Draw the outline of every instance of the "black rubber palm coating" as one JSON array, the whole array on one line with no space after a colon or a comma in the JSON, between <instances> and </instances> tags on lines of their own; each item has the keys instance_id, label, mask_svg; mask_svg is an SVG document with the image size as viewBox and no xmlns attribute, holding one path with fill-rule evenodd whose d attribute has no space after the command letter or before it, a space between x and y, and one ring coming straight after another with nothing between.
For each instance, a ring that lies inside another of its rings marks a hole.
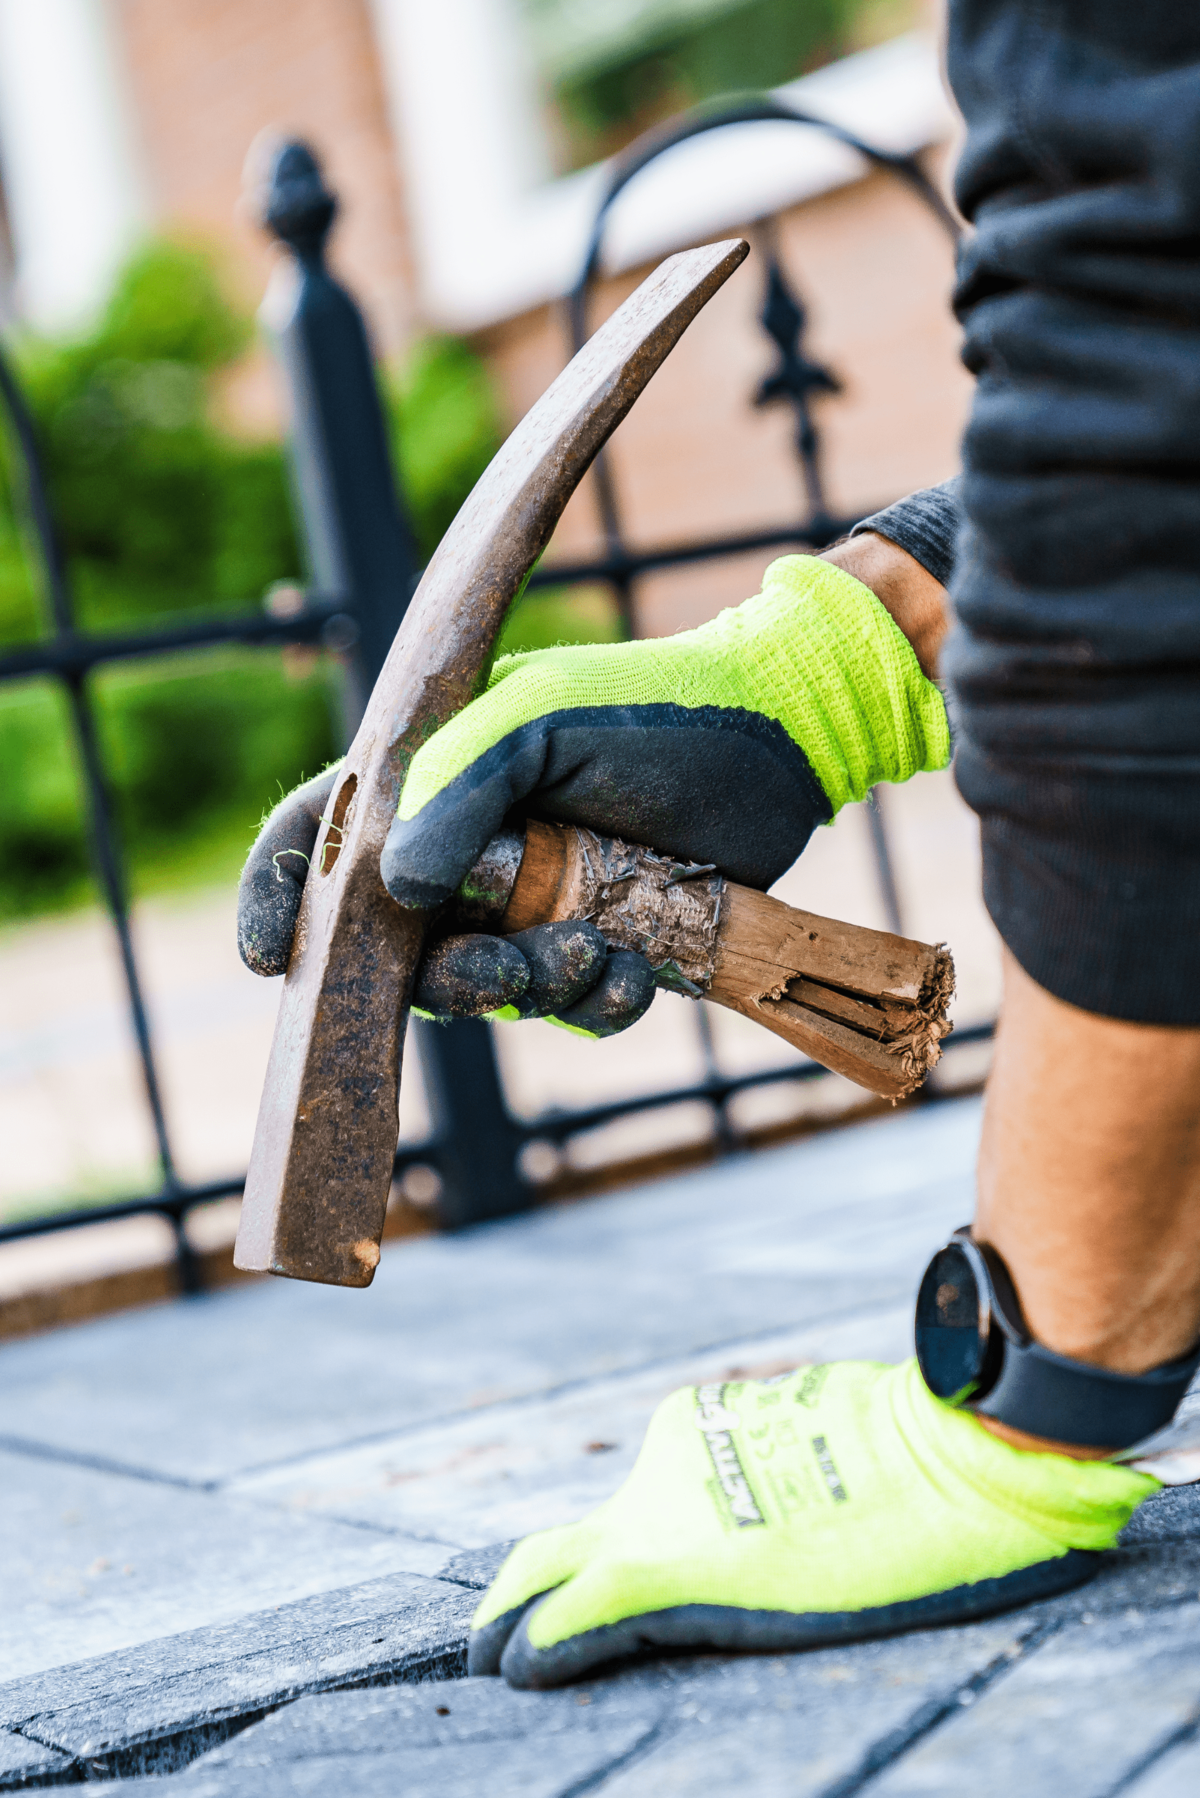
<instances>
[{"instance_id":1,"label":"black rubber palm coating","mask_svg":"<svg viewBox=\"0 0 1200 1798\"><path fill-rule=\"evenodd\" d=\"M657 991L654 972L644 957L630 950L615 950L608 954L602 976L589 993L572 1007L556 1014L561 1022L586 1031L599 1038L615 1035L638 1021L649 1008Z\"/></svg>"},{"instance_id":2,"label":"black rubber palm coating","mask_svg":"<svg viewBox=\"0 0 1200 1798\"><path fill-rule=\"evenodd\" d=\"M577 707L530 719L485 751L408 820L395 819L381 857L381 874L390 893L405 905L430 906L444 902L457 888L514 806L529 802L534 816L577 824L670 854L718 866L731 879L764 890L792 865L818 824L829 821L832 807L804 753L779 722L739 708L667 704Z\"/></svg>"},{"instance_id":3,"label":"black rubber palm coating","mask_svg":"<svg viewBox=\"0 0 1200 1798\"><path fill-rule=\"evenodd\" d=\"M521 1001L531 985L530 965L519 949L505 939L479 934L450 936L428 947L419 966L413 994L413 1005L439 1018L472 1018Z\"/></svg>"},{"instance_id":4,"label":"black rubber palm coating","mask_svg":"<svg viewBox=\"0 0 1200 1798\"><path fill-rule=\"evenodd\" d=\"M322 816L340 772L335 766L307 782L288 795L270 814L249 854L239 885L237 913L238 947L242 961L250 971L263 976L279 976L287 971L303 889Z\"/></svg>"},{"instance_id":5,"label":"black rubber palm coating","mask_svg":"<svg viewBox=\"0 0 1200 1798\"><path fill-rule=\"evenodd\" d=\"M629 951L610 952L597 927L580 919L535 926L508 939L472 932L431 942L418 968L413 1003L439 1020L478 1017L514 1005L525 1018L552 1016L601 1038L611 1036L635 1023L647 1011L655 992L653 971L642 957ZM238 900L238 945L243 964L260 976L279 976L287 971L305 881L322 818L340 773L334 767L295 790L271 813L251 851L241 877Z\"/></svg>"},{"instance_id":6,"label":"black rubber palm coating","mask_svg":"<svg viewBox=\"0 0 1200 1798\"><path fill-rule=\"evenodd\" d=\"M644 958L632 951L611 951L594 924L570 920L534 927L505 939L479 934L449 936L427 949L418 973L413 1003L440 1020L479 1016L512 1004L524 1019L550 1016L602 1039L621 1032L645 1014L656 992L654 972Z\"/></svg>"},{"instance_id":7,"label":"black rubber palm coating","mask_svg":"<svg viewBox=\"0 0 1200 1798\"><path fill-rule=\"evenodd\" d=\"M471 1675L501 1675L516 1689L551 1689L591 1675L602 1666L680 1651L775 1654L885 1637L917 1629L961 1625L1076 1588L1097 1574L1105 1559L1099 1552L1074 1550L1005 1575L934 1592L926 1596L848 1612L798 1613L695 1603L635 1615L616 1623L586 1630L544 1648L534 1647L527 1632L534 1611L550 1594L539 1594L470 1635L467 1669Z\"/></svg>"},{"instance_id":8,"label":"black rubber palm coating","mask_svg":"<svg viewBox=\"0 0 1200 1798\"><path fill-rule=\"evenodd\" d=\"M518 948L528 963L530 974L528 988L517 1008L527 1017L557 1015L588 995L604 973L607 951L605 939L594 925L582 920L567 920L533 927L514 935L506 940Z\"/></svg>"}]
</instances>

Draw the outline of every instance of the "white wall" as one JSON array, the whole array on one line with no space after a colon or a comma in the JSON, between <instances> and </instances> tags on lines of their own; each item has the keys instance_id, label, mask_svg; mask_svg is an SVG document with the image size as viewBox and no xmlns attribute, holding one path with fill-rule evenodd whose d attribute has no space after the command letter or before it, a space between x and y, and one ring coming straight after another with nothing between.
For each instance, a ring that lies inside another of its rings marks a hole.
<instances>
[{"instance_id":1,"label":"white wall","mask_svg":"<svg viewBox=\"0 0 1200 1798\"><path fill-rule=\"evenodd\" d=\"M103 302L117 267L146 227L150 209L136 151L131 105L123 87L106 0L0 0L0 165L15 252L15 300L18 313L43 331L63 330L86 321Z\"/></svg>"},{"instance_id":2,"label":"white wall","mask_svg":"<svg viewBox=\"0 0 1200 1798\"><path fill-rule=\"evenodd\" d=\"M455 330L474 330L563 294L574 282L606 177L605 164L556 180L550 179L536 84L516 0L372 0L377 36L414 235L423 310L433 324ZM733 127L680 145L631 183L614 208L606 246L609 269L634 266L861 177L862 159L819 132L780 122ZM786 102L821 114L884 149L909 152L950 136L954 115L942 85L933 40L915 33L850 57L773 91Z\"/></svg>"},{"instance_id":3,"label":"white wall","mask_svg":"<svg viewBox=\"0 0 1200 1798\"><path fill-rule=\"evenodd\" d=\"M512 260L507 242L515 202L548 182L551 161L541 124L536 81L516 0L371 0L393 132L399 151L416 254L424 283L426 309L432 316L448 320L459 311L462 295L472 291L483 267Z\"/></svg>"}]
</instances>

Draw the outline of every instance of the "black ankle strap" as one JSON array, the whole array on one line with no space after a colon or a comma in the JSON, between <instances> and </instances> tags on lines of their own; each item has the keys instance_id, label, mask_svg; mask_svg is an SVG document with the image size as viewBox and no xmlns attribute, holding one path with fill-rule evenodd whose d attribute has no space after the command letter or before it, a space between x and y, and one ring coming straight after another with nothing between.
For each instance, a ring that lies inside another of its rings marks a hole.
<instances>
[{"instance_id":1,"label":"black ankle strap","mask_svg":"<svg viewBox=\"0 0 1200 1798\"><path fill-rule=\"evenodd\" d=\"M918 1296L916 1330L918 1358L926 1383L936 1395L1025 1432L1074 1445L1121 1449L1140 1441L1170 1422L1200 1363L1200 1343L1183 1357L1136 1376L1117 1373L1057 1354L1033 1340L1026 1325L1007 1268L995 1249L976 1243L968 1227L956 1232L928 1265Z\"/></svg>"}]
</instances>

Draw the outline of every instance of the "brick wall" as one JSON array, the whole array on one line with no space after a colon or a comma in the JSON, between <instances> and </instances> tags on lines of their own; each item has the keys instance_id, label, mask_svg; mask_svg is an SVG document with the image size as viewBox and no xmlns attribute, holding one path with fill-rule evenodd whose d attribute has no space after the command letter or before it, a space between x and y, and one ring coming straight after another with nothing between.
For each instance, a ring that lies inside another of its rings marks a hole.
<instances>
[{"instance_id":1,"label":"brick wall","mask_svg":"<svg viewBox=\"0 0 1200 1798\"><path fill-rule=\"evenodd\" d=\"M307 136L325 157L328 177L343 199L343 215L334 237L333 261L365 306L377 344L388 356L398 353L414 327L413 274L408 254L402 195L371 28L363 0L149 0L115 0L115 21L133 93L147 174L157 214L163 220L229 243L246 298L256 304L265 283L271 253L259 232L239 212L243 162L254 136L268 126Z\"/></svg>"},{"instance_id":2,"label":"brick wall","mask_svg":"<svg viewBox=\"0 0 1200 1798\"><path fill-rule=\"evenodd\" d=\"M833 368L846 385L842 396L817 402L830 508L836 515L861 512L953 474L972 383L958 361L958 328L947 306L954 261L946 234L907 192L882 174L791 210L778 221L781 259L810 310L809 353ZM748 403L772 362L773 348L757 323L763 284L762 240L749 230L756 252L698 317L616 435L614 460L628 538L641 545L748 530L799 517L802 498L799 471L790 446L793 418L785 406L756 410ZM755 591L767 554L653 575L641 583L637 610L644 634L666 634L701 621ZM546 308L489 332L482 340L500 384L509 418L515 422L557 373L566 352L565 326L559 308ZM587 482L567 509L554 547L563 554L584 555L600 547L594 502ZM644 269L599 287L592 321L611 311L645 273Z\"/></svg>"},{"instance_id":3,"label":"brick wall","mask_svg":"<svg viewBox=\"0 0 1200 1798\"><path fill-rule=\"evenodd\" d=\"M272 252L238 207L246 149L264 126L302 133L319 147L344 208L333 242L333 262L363 303L381 353L395 357L420 324L401 185L368 14L363 0L114 0L133 96L158 216L226 242L248 302L258 303ZM809 349L844 379L844 395L818 404L830 505L835 514L858 512L953 473L971 385L957 359L958 332L947 306L953 259L944 233L910 194L885 175L876 175L787 212L778 223L779 250L810 310ZM698 319L618 434L614 454L630 539L647 543L749 529L797 517L803 500L786 407L755 411L748 403L773 354L756 321L762 295L762 256L756 254ZM494 370L507 423L515 422L557 374L565 357L565 333L558 307L545 307L479 335L478 343ZM655 635L693 624L755 590L766 556L649 576L638 592L641 629ZM231 398L231 416L250 428L278 428L277 393L264 357L243 373ZM567 510L555 548L582 555L598 545L594 505L586 486ZM612 310L646 270L600 285L593 318Z\"/></svg>"}]
</instances>

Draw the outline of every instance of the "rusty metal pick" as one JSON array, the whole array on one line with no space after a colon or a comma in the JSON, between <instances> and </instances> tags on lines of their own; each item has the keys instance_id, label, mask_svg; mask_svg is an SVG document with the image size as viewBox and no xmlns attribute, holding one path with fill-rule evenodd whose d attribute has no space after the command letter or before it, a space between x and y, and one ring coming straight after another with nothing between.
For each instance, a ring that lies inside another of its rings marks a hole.
<instances>
[{"instance_id":1,"label":"rusty metal pick","mask_svg":"<svg viewBox=\"0 0 1200 1798\"><path fill-rule=\"evenodd\" d=\"M413 980L425 933L426 913L399 908L382 885L378 863L407 768L418 746L484 687L505 616L585 470L693 318L748 254L748 245L735 239L667 259L600 328L512 433L464 504L432 559L395 639L343 767L314 850L276 1027L247 1179L234 1260L239 1268L346 1286L369 1285L377 1261L398 1135L397 1097L403 1041Z\"/></svg>"}]
</instances>

